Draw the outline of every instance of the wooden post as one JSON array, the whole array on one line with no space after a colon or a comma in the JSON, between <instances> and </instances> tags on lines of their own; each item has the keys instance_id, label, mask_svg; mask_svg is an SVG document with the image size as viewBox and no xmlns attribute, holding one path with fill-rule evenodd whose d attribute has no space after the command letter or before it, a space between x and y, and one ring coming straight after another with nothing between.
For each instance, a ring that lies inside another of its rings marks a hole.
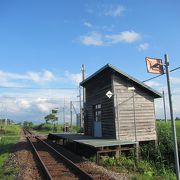
<instances>
[{"instance_id":1,"label":"wooden post","mask_svg":"<svg viewBox=\"0 0 180 180\"><path fill-rule=\"evenodd\" d=\"M96 164L100 165L99 164L99 152L97 150L96 155Z\"/></svg>"}]
</instances>

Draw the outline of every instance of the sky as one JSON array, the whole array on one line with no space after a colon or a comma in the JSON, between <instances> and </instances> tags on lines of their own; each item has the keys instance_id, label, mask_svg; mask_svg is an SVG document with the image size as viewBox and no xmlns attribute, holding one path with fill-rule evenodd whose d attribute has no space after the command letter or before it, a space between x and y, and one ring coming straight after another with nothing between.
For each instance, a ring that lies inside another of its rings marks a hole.
<instances>
[{"instance_id":1,"label":"sky","mask_svg":"<svg viewBox=\"0 0 180 180\"><path fill-rule=\"evenodd\" d=\"M177 0L172 1L166 0L154 0L148 1L140 0L136 1L132 0L61 0L25 0L1 0L0 3L0 118L9 118L13 119L17 122L28 120L36 123L43 122L44 116L50 112L52 108L60 108L59 117L62 120L62 107L65 107L66 115L66 119L69 120L69 107L70 101L73 101L76 109L78 112L78 103L79 97L78 84L81 80L81 65L85 63L87 77L106 64L109 63L141 81L155 76L156 75L147 73L145 57L153 57L163 59L166 52L169 56L170 64L170 70L180 66L179 48L180 46L180 21L178 20L180 16L180 2ZM171 73L171 82L173 99L174 115L180 117L180 70ZM167 111L169 111L168 104L166 82L166 77L163 76L146 83L161 93L163 88L165 91L167 106ZM155 101L156 109L156 118L163 118L162 99Z\"/></svg>"}]
</instances>

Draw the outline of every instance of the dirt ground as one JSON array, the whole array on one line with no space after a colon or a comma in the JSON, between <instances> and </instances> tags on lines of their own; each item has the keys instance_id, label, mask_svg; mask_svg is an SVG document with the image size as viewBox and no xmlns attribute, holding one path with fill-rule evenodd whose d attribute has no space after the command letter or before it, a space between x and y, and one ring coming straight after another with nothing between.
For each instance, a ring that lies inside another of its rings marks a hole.
<instances>
[{"instance_id":1,"label":"dirt ground","mask_svg":"<svg viewBox=\"0 0 180 180\"><path fill-rule=\"evenodd\" d=\"M20 180L40 180L41 178L41 177L37 169L37 167L35 163L33 155L30 148L31 148L28 143L22 131L21 136L19 142L17 143L9 160L8 161L10 162L5 162L7 163L4 165L8 165L9 163L14 164L12 165L17 167L14 167L18 169L18 172L14 175L16 176L15 179Z\"/></svg>"}]
</instances>

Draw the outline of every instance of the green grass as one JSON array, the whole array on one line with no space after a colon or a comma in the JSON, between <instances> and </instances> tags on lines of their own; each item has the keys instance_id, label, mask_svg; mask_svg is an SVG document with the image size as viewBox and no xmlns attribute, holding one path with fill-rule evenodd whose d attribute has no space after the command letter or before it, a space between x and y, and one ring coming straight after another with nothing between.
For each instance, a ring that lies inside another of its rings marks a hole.
<instances>
[{"instance_id":1,"label":"green grass","mask_svg":"<svg viewBox=\"0 0 180 180\"><path fill-rule=\"evenodd\" d=\"M54 125L50 124L41 124L39 125L34 125L32 128L32 129L36 134L40 134L47 135L50 133L62 133L63 131L63 125L58 125L60 124L56 125L55 131L54 129Z\"/></svg>"},{"instance_id":2,"label":"green grass","mask_svg":"<svg viewBox=\"0 0 180 180\"><path fill-rule=\"evenodd\" d=\"M140 160L137 165L136 165L134 157L132 152L129 156L122 155L118 158L117 158L106 156L101 159L100 163L107 168L115 171L121 173L127 173L132 180L145 180L143 179L150 180L174 180L176 179L174 165L174 158L173 143L172 132L171 121L166 122L164 121L157 121L156 123L157 133L158 139L157 145L156 147L155 143L144 144L146 145L141 145L140 150ZM180 154L180 121L176 121L177 136L177 140L179 149L179 156ZM94 159L92 156L91 160L94 161Z\"/></svg>"},{"instance_id":3,"label":"green grass","mask_svg":"<svg viewBox=\"0 0 180 180\"><path fill-rule=\"evenodd\" d=\"M59 124L56 124L55 127L55 131L54 129L54 125L52 124L41 124L39 125L35 125L32 127L31 128L36 134L40 134L47 135L50 133L63 133L63 125ZM81 127L73 126L68 130L71 132L82 132L82 129L79 128Z\"/></svg>"},{"instance_id":4,"label":"green grass","mask_svg":"<svg viewBox=\"0 0 180 180\"><path fill-rule=\"evenodd\" d=\"M11 177L13 173L12 171L14 170L15 172L15 168L9 167L5 167L3 166L5 162L9 157L12 152L13 149L15 144L16 144L18 140L20 135L21 127L17 125L0 125L0 179L12 179ZM7 175L6 177L4 176Z\"/></svg>"}]
</instances>

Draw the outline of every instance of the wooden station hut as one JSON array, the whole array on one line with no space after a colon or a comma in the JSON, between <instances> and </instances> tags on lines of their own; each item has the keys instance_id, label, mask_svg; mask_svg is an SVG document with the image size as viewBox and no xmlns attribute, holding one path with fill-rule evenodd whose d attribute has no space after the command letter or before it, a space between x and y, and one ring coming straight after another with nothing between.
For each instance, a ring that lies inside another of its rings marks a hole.
<instances>
[{"instance_id":1,"label":"wooden station hut","mask_svg":"<svg viewBox=\"0 0 180 180\"><path fill-rule=\"evenodd\" d=\"M85 88L86 100L84 106L84 123L85 135L102 138L109 139L114 139L122 141L134 141L138 142L143 141L149 141L156 140L155 114L154 99L156 98L160 98L161 94L150 87L141 82L129 75L123 72L111 65L107 64L82 82L79 84Z\"/></svg>"}]
</instances>

